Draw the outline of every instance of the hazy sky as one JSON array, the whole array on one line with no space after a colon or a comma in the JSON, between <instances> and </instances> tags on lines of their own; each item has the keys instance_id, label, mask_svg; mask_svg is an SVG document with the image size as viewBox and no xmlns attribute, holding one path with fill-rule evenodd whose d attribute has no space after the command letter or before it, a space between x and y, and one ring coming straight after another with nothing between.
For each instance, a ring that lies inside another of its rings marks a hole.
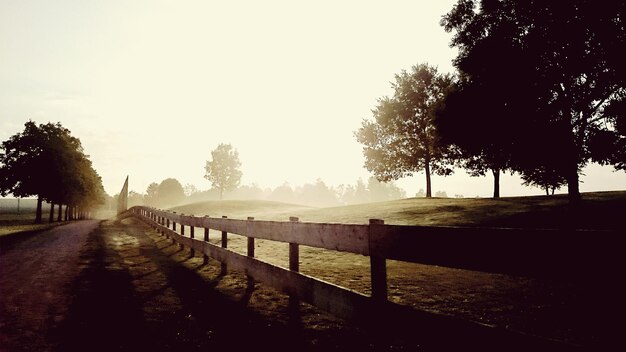
<instances>
[{"instance_id":1,"label":"hazy sky","mask_svg":"<svg viewBox=\"0 0 626 352\"><path fill-rule=\"evenodd\" d=\"M184 184L191 183L203 190L211 186L203 177L206 160L218 143L230 143L239 151L243 174L242 183L274 188L286 181L295 186L320 179L331 185L354 184L359 177L367 178L360 146L352 135L364 118L369 118L378 98L391 93L389 81L400 71L423 61L438 66L440 71L451 72L455 50L448 47L450 37L439 25L440 17L450 9L454 1L169 1L98 0L50 1L0 0L0 141L22 130L28 118L40 123L59 121L81 140L109 194L118 193L127 174L131 177L130 189L143 192L149 183L173 176ZM492 178L470 178L460 169L454 177L433 177L433 190L468 196L490 196ZM581 191L626 189L626 176L609 168L591 167L585 170ZM502 195L542 194L542 190L522 187L518 177L505 176L502 181ZM422 174L397 182L411 195L425 187Z\"/></svg>"}]
</instances>

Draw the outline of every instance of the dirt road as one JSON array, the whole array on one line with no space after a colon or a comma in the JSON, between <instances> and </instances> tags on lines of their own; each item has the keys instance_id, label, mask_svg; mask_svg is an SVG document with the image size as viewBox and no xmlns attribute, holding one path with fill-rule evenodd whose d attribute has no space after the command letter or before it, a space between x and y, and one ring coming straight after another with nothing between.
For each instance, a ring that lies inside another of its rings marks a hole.
<instances>
[{"instance_id":1,"label":"dirt road","mask_svg":"<svg viewBox=\"0 0 626 352\"><path fill-rule=\"evenodd\" d=\"M47 333L63 321L72 299L67 290L69 286L86 264L81 259L81 252L87 243L88 235L98 227L99 221L90 220L71 223L45 231L37 235L3 242L0 252L0 347L4 350L44 350L49 348Z\"/></svg>"},{"instance_id":2,"label":"dirt road","mask_svg":"<svg viewBox=\"0 0 626 352\"><path fill-rule=\"evenodd\" d=\"M364 337L364 332L355 327L346 326L338 320L304 304L296 306L290 305L288 297L260 286L249 284L242 273L221 274L219 263L212 261L205 266L200 257L190 258L189 253L149 230L134 218L122 221L82 221L55 228L37 235L3 244L0 253L0 351L114 351L149 350L153 351L204 350L210 347L222 347L236 350L262 346L278 350L338 350L349 344L365 350L378 349L376 340Z\"/></svg>"}]
</instances>

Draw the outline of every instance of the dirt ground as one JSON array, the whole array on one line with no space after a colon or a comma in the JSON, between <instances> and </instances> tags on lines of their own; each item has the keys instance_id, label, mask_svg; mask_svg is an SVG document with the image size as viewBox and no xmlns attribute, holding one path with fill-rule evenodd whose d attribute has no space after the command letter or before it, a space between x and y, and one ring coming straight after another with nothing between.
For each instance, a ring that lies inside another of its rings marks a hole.
<instances>
[{"instance_id":1,"label":"dirt ground","mask_svg":"<svg viewBox=\"0 0 626 352\"><path fill-rule=\"evenodd\" d=\"M122 351L141 350L164 351L197 351L212 348L275 350L440 350L442 346L463 345L454 335L439 337L428 336L424 327L409 327L409 332L384 330L384 322L375 328L347 323L304 303L295 303L286 296L257 283L250 283L242 272L222 273L220 263L212 260L205 266L201 257L190 257L188 249L182 249L134 218L119 221L83 221L57 227L36 235L2 244L0 254L0 351ZM434 267L405 267L401 263L389 262L390 300L419 308L528 332L584 345L600 345L610 333L599 318L606 319L603 309L610 305L597 300L592 305L570 284L554 286L526 279L500 277ZM304 249L301 254L303 272L367 293L369 282L362 258L338 255L331 258L312 249ZM258 255L283 259L279 249L258 242ZM237 249L238 238L232 236L228 246ZM345 267L357 267L355 271L346 272ZM595 315L590 307L599 309Z\"/></svg>"},{"instance_id":2,"label":"dirt ground","mask_svg":"<svg viewBox=\"0 0 626 352\"><path fill-rule=\"evenodd\" d=\"M250 348L271 348L275 350L343 350L349 346L364 350L392 349L394 340L371 336L359 328L349 325L306 304L292 304L288 297L254 283L250 286L245 276L237 272L222 274L220 263L213 261L204 266L202 258L190 258L189 253L152 231L135 219L120 221L104 221L99 228L97 221L84 221L58 227L31 237L3 243L0 258L0 351L132 351L141 350L164 351L197 351L217 347L239 350Z\"/></svg>"}]
</instances>

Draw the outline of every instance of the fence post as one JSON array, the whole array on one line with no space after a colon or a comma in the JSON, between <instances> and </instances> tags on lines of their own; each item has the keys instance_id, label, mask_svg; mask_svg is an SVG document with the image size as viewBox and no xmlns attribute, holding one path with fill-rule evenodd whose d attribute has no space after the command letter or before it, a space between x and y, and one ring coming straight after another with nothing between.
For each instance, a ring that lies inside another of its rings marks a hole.
<instances>
[{"instance_id":1,"label":"fence post","mask_svg":"<svg viewBox=\"0 0 626 352\"><path fill-rule=\"evenodd\" d=\"M209 231L210 231L208 227L205 227L204 230L204 241L208 242L209 240ZM206 265L208 264L209 257L205 254L203 252L203 264ZM206 215L205 218L207 218L210 216Z\"/></svg>"},{"instance_id":2,"label":"fence post","mask_svg":"<svg viewBox=\"0 0 626 352\"><path fill-rule=\"evenodd\" d=\"M289 269L293 271L299 271L299 245L296 243L289 243ZM299 217L290 217L290 222L295 223L299 222Z\"/></svg>"},{"instance_id":3,"label":"fence post","mask_svg":"<svg viewBox=\"0 0 626 352\"><path fill-rule=\"evenodd\" d=\"M299 272L299 245L296 243L289 243L289 270ZM289 293L288 308L289 314L292 316L299 316L300 300L296 293ZM299 221L299 217L290 217L289 220L294 226Z\"/></svg>"},{"instance_id":4,"label":"fence post","mask_svg":"<svg viewBox=\"0 0 626 352\"><path fill-rule=\"evenodd\" d=\"M176 223L173 219L172 221L172 229L175 233L176 231ZM175 242L175 238L173 235L172 240L173 245L176 241ZM176 214L176 212L172 212L175 214Z\"/></svg>"},{"instance_id":5,"label":"fence post","mask_svg":"<svg viewBox=\"0 0 626 352\"><path fill-rule=\"evenodd\" d=\"M251 257L254 257L255 255L255 238L253 237L248 236L247 239L247 255ZM254 221L254 217L248 217L247 220L249 221L248 224L251 225L250 221Z\"/></svg>"},{"instance_id":6,"label":"fence post","mask_svg":"<svg viewBox=\"0 0 626 352\"><path fill-rule=\"evenodd\" d=\"M247 217L248 222L247 223L248 236L247 239L247 254L250 258L255 256L255 238L250 236L251 235L253 225L254 217ZM248 275L247 276L247 290L249 291L254 289L254 280L252 276Z\"/></svg>"},{"instance_id":7,"label":"fence post","mask_svg":"<svg viewBox=\"0 0 626 352\"><path fill-rule=\"evenodd\" d=\"M387 283L386 260L384 257L379 257L370 252L371 277L372 293L372 298L376 301L383 302L387 300ZM369 241L371 241L371 234L374 232L379 230L384 224L384 220L376 219L369 219Z\"/></svg>"},{"instance_id":8,"label":"fence post","mask_svg":"<svg viewBox=\"0 0 626 352\"><path fill-rule=\"evenodd\" d=\"M191 226L190 224L190 237L193 241L194 238L195 237L194 230L194 226ZM195 249L193 247L193 242L192 240L192 246L190 248L190 256L193 257L195 256Z\"/></svg>"},{"instance_id":9,"label":"fence post","mask_svg":"<svg viewBox=\"0 0 626 352\"><path fill-rule=\"evenodd\" d=\"M185 226L182 222L183 220L184 222L183 216L184 218L185 214L181 213L181 224L180 222L181 236L183 236L184 238L185 232ZM181 250L184 249L184 246L181 241L181 243L179 243L179 247Z\"/></svg>"},{"instance_id":10,"label":"fence post","mask_svg":"<svg viewBox=\"0 0 626 352\"><path fill-rule=\"evenodd\" d=\"M221 247L223 248L227 248L227 233L226 231L222 231L221 236ZM225 263L221 263L221 275L225 275L227 272L227 266ZM227 219L227 216L222 216L223 219Z\"/></svg>"},{"instance_id":11,"label":"fence post","mask_svg":"<svg viewBox=\"0 0 626 352\"><path fill-rule=\"evenodd\" d=\"M166 220L166 226L168 230L170 227L170 220L168 217ZM164 233L165 233L166 239L169 239L169 234L166 230Z\"/></svg>"},{"instance_id":12,"label":"fence post","mask_svg":"<svg viewBox=\"0 0 626 352\"><path fill-rule=\"evenodd\" d=\"M226 231L222 231L221 236L221 247L223 248L227 248L227 233ZM227 219L227 216L222 216L223 219Z\"/></svg>"}]
</instances>

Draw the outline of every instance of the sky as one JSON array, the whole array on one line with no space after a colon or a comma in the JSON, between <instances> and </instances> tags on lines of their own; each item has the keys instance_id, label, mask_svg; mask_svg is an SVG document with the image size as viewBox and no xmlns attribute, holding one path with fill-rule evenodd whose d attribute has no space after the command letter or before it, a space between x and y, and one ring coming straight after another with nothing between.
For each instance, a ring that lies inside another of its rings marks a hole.
<instances>
[{"instance_id":1,"label":"sky","mask_svg":"<svg viewBox=\"0 0 626 352\"><path fill-rule=\"evenodd\" d=\"M328 185L353 184L370 176L363 166L362 146L353 138L363 119L370 119L378 98L392 94L390 84L395 74L421 62L437 66L440 72L454 72L452 61L457 51L449 46L451 36L438 23L455 1L323 1L237 1L95 0L56 1L0 0L0 141L22 130L29 119L39 123L60 122L80 139L110 196L120 191L126 175L130 175L130 189L143 193L149 184L171 177L204 191L212 186L204 177L204 166L219 143L231 143L239 152L243 174L242 183L274 188L288 181L293 187L321 179ZM450 196L456 195L489 197L492 192L492 178L471 178L460 169L452 177L433 176L433 191L444 191ZM581 191L626 189L625 173L594 165L583 170ZM507 175L501 179L501 196L542 194L543 190L521 186L520 177ZM411 196L426 186L422 173L396 181Z\"/></svg>"}]
</instances>

